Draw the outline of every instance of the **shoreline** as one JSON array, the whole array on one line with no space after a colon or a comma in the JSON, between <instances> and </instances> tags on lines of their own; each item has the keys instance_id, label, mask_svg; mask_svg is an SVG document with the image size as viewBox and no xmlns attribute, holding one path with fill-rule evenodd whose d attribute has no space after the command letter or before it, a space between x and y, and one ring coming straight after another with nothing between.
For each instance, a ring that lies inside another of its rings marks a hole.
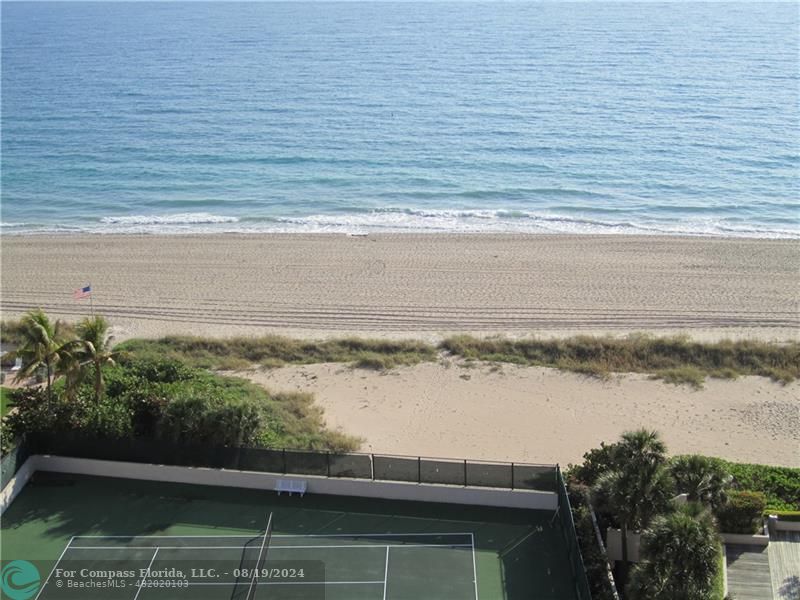
<instances>
[{"instance_id":1,"label":"shoreline","mask_svg":"<svg viewBox=\"0 0 800 600\"><path fill-rule=\"evenodd\" d=\"M531 234L286 234L86 235L14 235L1 238L2 272L0 283L3 318L13 318L37 306L57 316L75 319L89 313L88 301L72 301L71 290L92 283L94 310L110 318L118 339L179 334L214 336L279 334L315 338L348 335L437 339L456 333L491 335L558 337L577 334L622 335L639 331L663 335L687 334L700 340L757 338L769 341L800 340L800 307L797 267L800 262L800 244L796 240L678 236Z\"/></svg>"},{"instance_id":2,"label":"shoreline","mask_svg":"<svg viewBox=\"0 0 800 600\"><path fill-rule=\"evenodd\" d=\"M668 232L649 233L613 232L582 232L548 231L536 232L504 230L469 231L428 229L412 230L382 228L378 230L352 231L346 230L310 230L306 231L270 230L194 231L187 230L163 231L55 231L50 230L38 231L3 231L0 226L0 238L12 239L23 238L128 238L175 238L200 237L204 238L225 237L257 238L270 237L329 237L356 238L379 237L509 237L550 238L570 237L575 238L629 238L720 241L737 242L790 242L800 243L800 233L788 235L725 235L712 233Z\"/></svg>"}]
</instances>

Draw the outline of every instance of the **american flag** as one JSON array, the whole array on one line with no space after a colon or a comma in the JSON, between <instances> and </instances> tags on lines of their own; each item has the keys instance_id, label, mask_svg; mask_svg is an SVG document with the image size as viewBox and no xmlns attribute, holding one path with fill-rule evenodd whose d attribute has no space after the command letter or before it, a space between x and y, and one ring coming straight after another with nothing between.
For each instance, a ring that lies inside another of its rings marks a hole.
<instances>
[{"instance_id":1,"label":"american flag","mask_svg":"<svg viewBox=\"0 0 800 600\"><path fill-rule=\"evenodd\" d=\"M92 286L88 285L82 288L76 289L73 293L73 298L77 300L77 299L81 299L86 298L91 296L91 287Z\"/></svg>"}]
</instances>

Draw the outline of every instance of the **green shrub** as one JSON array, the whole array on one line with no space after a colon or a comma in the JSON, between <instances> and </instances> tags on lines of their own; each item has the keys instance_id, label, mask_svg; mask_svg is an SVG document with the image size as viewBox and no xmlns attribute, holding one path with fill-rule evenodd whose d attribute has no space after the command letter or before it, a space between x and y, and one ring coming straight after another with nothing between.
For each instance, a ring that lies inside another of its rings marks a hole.
<instances>
[{"instance_id":1,"label":"green shrub","mask_svg":"<svg viewBox=\"0 0 800 600\"><path fill-rule=\"evenodd\" d=\"M600 447L589 450L583 456L584 462L578 465L569 464L566 471L567 479L572 482L583 484L589 486L593 486L601 475L615 468L614 455L616 444L608 444L601 442Z\"/></svg>"},{"instance_id":2,"label":"green shrub","mask_svg":"<svg viewBox=\"0 0 800 600\"><path fill-rule=\"evenodd\" d=\"M290 448L339 451L356 449L359 443L357 439L326 429L320 409L309 394L271 394L262 388L243 379L219 376L203 370L193 369L178 361L151 356L143 358L128 356L117 365L104 367L105 392L99 403L95 402L92 384L88 380L79 388L73 400L65 399L63 379L55 384L53 402L49 403L40 390L30 389L13 391L13 399L18 409L6 419L11 434L33 433L55 436L73 432L117 438L134 437L167 439L183 443L216 446L252 446L265 445Z\"/></svg>"},{"instance_id":3,"label":"green shrub","mask_svg":"<svg viewBox=\"0 0 800 600\"><path fill-rule=\"evenodd\" d=\"M717 509L716 516L719 522L719 527L722 532L731 533L752 534L757 532L761 523L762 514L766 506L766 497L763 493L745 490L729 492L727 502Z\"/></svg>"},{"instance_id":4,"label":"green shrub","mask_svg":"<svg viewBox=\"0 0 800 600\"><path fill-rule=\"evenodd\" d=\"M784 467L722 461L727 471L732 475L737 486L741 489L746 489L764 492L767 498L767 508L774 510L800 510L800 468Z\"/></svg>"},{"instance_id":5,"label":"green shrub","mask_svg":"<svg viewBox=\"0 0 800 600\"><path fill-rule=\"evenodd\" d=\"M165 407L156 424L156 436L183 444L190 444L214 447L231 447L253 446L257 444L259 431L263 428L263 414L258 405L245 399L235 399L227 398L214 389L195 389L170 401Z\"/></svg>"},{"instance_id":6,"label":"green shrub","mask_svg":"<svg viewBox=\"0 0 800 600\"><path fill-rule=\"evenodd\" d=\"M764 515L773 515L777 516L780 521L796 522L800 522L800 511L775 511L767 509L764 513Z\"/></svg>"}]
</instances>

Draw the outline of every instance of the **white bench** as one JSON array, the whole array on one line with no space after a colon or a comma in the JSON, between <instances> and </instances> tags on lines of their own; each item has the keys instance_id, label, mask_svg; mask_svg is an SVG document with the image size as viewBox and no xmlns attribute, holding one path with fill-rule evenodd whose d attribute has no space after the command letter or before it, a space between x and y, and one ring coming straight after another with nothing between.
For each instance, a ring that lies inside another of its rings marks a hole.
<instances>
[{"instance_id":1,"label":"white bench","mask_svg":"<svg viewBox=\"0 0 800 600\"><path fill-rule=\"evenodd\" d=\"M282 492L286 492L290 495L293 493L299 493L302 498L307 490L307 481L298 479L276 479L275 492L276 490L279 496Z\"/></svg>"}]
</instances>

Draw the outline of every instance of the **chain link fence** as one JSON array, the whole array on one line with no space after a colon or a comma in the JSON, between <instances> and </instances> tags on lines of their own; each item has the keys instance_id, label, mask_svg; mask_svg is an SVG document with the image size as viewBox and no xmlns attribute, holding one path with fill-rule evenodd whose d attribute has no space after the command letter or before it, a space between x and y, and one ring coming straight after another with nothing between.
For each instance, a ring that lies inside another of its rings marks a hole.
<instances>
[{"instance_id":1,"label":"chain link fence","mask_svg":"<svg viewBox=\"0 0 800 600\"><path fill-rule=\"evenodd\" d=\"M576 594L577 600L591 600L591 595L583 561L579 547L571 508L564 481L559 467L556 467L558 483L558 513L561 523L561 530L565 538Z\"/></svg>"},{"instance_id":2,"label":"chain link fence","mask_svg":"<svg viewBox=\"0 0 800 600\"><path fill-rule=\"evenodd\" d=\"M365 479L430 484L557 492L559 488L557 466L544 465L358 453L345 453L265 448L210 447L202 445L187 445L152 439L118 439L100 438L77 435L67 435L56 438L29 436L28 444L35 453L140 463L230 469L271 473Z\"/></svg>"}]
</instances>

